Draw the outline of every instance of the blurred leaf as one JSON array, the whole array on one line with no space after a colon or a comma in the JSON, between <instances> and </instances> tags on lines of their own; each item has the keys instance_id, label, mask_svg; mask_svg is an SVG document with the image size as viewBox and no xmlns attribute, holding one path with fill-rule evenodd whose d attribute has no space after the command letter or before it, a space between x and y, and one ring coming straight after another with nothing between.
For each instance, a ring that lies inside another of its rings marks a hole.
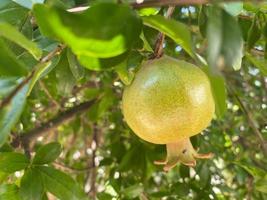
<instances>
[{"instance_id":1,"label":"blurred leaf","mask_svg":"<svg viewBox=\"0 0 267 200\"><path fill-rule=\"evenodd\" d=\"M6 95L10 92L11 92L14 87L16 86L17 82L16 80L18 79L14 77L9 77L7 78L1 78L0 81L0 98L5 96Z\"/></svg>"},{"instance_id":2,"label":"blurred leaf","mask_svg":"<svg viewBox=\"0 0 267 200\"><path fill-rule=\"evenodd\" d=\"M0 39L0 75L3 76L20 76L25 75L27 71L25 66L17 60L15 55L8 49L6 44L3 42L1 38Z\"/></svg>"},{"instance_id":3,"label":"blurred leaf","mask_svg":"<svg viewBox=\"0 0 267 200\"><path fill-rule=\"evenodd\" d=\"M29 40L21 33L15 28L9 24L4 22L0 22L0 36L2 36L6 38L19 45L31 53L37 60L41 58L42 54L41 48L40 50L35 43Z\"/></svg>"},{"instance_id":4,"label":"blurred leaf","mask_svg":"<svg viewBox=\"0 0 267 200\"><path fill-rule=\"evenodd\" d=\"M144 24L155 29L156 29L165 34L175 41L178 44L183 47L188 54L194 58L194 54L192 48L192 44L190 31L186 25L180 22L171 19L167 19L162 16L158 15L154 15L156 16L150 16L142 17Z\"/></svg>"},{"instance_id":5,"label":"blurred leaf","mask_svg":"<svg viewBox=\"0 0 267 200\"><path fill-rule=\"evenodd\" d=\"M0 128L1 126L0 133L0 147L4 144L14 125L18 120L23 110L29 88L29 82L28 82L18 89L12 98L13 99L8 100L7 104L3 107L0 108Z\"/></svg>"},{"instance_id":6,"label":"blurred leaf","mask_svg":"<svg viewBox=\"0 0 267 200\"><path fill-rule=\"evenodd\" d=\"M0 155L0 171L2 171L8 173L12 173L23 169L27 167L30 163L30 162L26 156L20 153L10 152L1 152Z\"/></svg>"},{"instance_id":7,"label":"blurred leaf","mask_svg":"<svg viewBox=\"0 0 267 200\"><path fill-rule=\"evenodd\" d=\"M43 0L11 0L21 5L22 6L27 8L30 9L32 8L34 4L38 3L42 3L45 1Z\"/></svg>"},{"instance_id":8,"label":"blurred leaf","mask_svg":"<svg viewBox=\"0 0 267 200\"><path fill-rule=\"evenodd\" d=\"M81 55L83 56L78 56L78 60L81 64L84 67L91 70L98 71L104 70L107 69L114 67L122 62L127 58L128 54L128 52L126 52L122 54L114 57L108 58L97 58Z\"/></svg>"},{"instance_id":9,"label":"blurred leaf","mask_svg":"<svg viewBox=\"0 0 267 200\"><path fill-rule=\"evenodd\" d=\"M26 171L21 180L19 193L21 197L22 200L42 200L43 195L44 193L44 189L41 177L41 175L36 169L32 168L31 168Z\"/></svg>"},{"instance_id":10,"label":"blurred leaf","mask_svg":"<svg viewBox=\"0 0 267 200\"><path fill-rule=\"evenodd\" d=\"M267 193L267 177L265 174L265 177L256 181L255 184L255 186L256 190L261 191L259 192Z\"/></svg>"},{"instance_id":11,"label":"blurred leaf","mask_svg":"<svg viewBox=\"0 0 267 200\"><path fill-rule=\"evenodd\" d=\"M160 9L154 8L143 8L139 10L138 11L139 15L142 16L147 16L154 15L158 14L159 10Z\"/></svg>"},{"instance_id":12,"label":"blurred leaf","mask_svg":"<svg viewBox=\"0 0 267 200\"><path fill-rule=\"evenodd\" d=\"M125 85L130 85L134 77L134 73L129 71L128 72L127 60L125 60L125 61L118 65L115 69L116 73L117 72L120 79Z\"/></svg>"},{"instance_id":13,"label":"blurred leaf","mask_svg":"<svg viewBox=\"0 0 267 200\"><path fill-rule=\"evenodd\" d=\"M240 14L242 12L243 8L243 2L228 2L223 4L225 10L230 14L234 16L236 16Z\"/></svg>"},{"instance_id":14,"label":"blurred leaf","mask_svg":"<svg viewBox=\"0 0 267 200\"><path fill-rule=\"evenodd\" d=\"M203 37L206 37L207 28L208 14L207 14L209 7L208 7L204 5L202 5L199 12L198 20L198 24L200 32Z\"/></svg>"},{"instance_id":15,"label":"blurred leaf","mask_svg":"<svg viewBox=\"0 0 267 200\"><path fill-rule=\"evenodd\" d=\"M227 97L225 85L225 81L222 75L212 73L208 68L204 68L204 70L208 76L210 81L212 91L214 100L215 102L215 109L216 117L219 119L221 119L224 115L227 109L227 106L226 101Z\"/></svg>"},{"instance_id":16,"label":"blurred leaf","mask_svg":"<svg viewBox=\"0 0 267 200\"><path fill-rule=\"evenodd\" d=\"M206 162L204 163L203 163L199 172L199 175L200 179L199 184L202 189L206 188L209 184L210 185L211 176L210 171Z\"/></svg>"},{"instance_id":17,"label":"blurred leaf","mask_svg":"<svg viewBox=\"0 0 267 200\"><path fill-rule=\"evenodd\" d=\"M60 144L56 142L51 142L53 143L49 143L39 148L38 151L37 151L32 163L36 165L48 164L54 161L60 154L62 150Z\"/></svg>"},{"instance_id":18,"label":"blurred leaf","mask_svg":"<svg viewBox=\"0 0 267 200\"><path fill-rule=\"evenodd\" d=\"M20 200L18 193L18 187L14 184L4 184L0 185L0 199L3 200Z\"/></svg>"},{"instance_id":19,"label":"blurred leaf","mask_svg":"<svg viewBox=\"0 0 267 200\"><path fill-rule=\"evenodd\" d=\"M250 28L248 32L247 44L247 48L249 49L253 48L253 47L258 40L260 39L262 31L264 27L265 23L265 18L264 13L263 13L259 11L259 13L258 11L254 17L253 21Z\"/></svg>"},{"instance_id":20,"label":"blurred leaf","mask_svg":"<svg viewBox=\"0 0 267 200\"><path fill-rule=\"evenodd\" d=\"M244 169L255 178L261 178L265 176L266 172L263 170L259 168L254 166L250 166L239 162L235 162L233 163L243 168Z\"/></svg>"},{"instance_id":21,"label":"blurred leaf","mask_svg":"<svg viewBox=\"0 0 267 200\"><path fill-rule=\"evenodd\" d=\"M60 93L64 96L68 95L71 93L76 81L75 80L69 66L69 63L67 58L66 49L63 53L62 51L62 55L58 64L55 71L57 80L57 88Z\"/></svg>"},{"instance_id":22,"label":"blurred leaf","mask_svg":"<svg viewBox=\"0 0 267 200\"><path fill-rule=\"evenodd\" d=\"M144 190L143 185L139 184L134 184L136 185L133 185L124 189L123 192L123 194L127 197L132 199L138 197L143 191Z\"/></svg>"},{"instance_id":23,"label":"blurred leaf","mask_svg":"<svg viewBox=\"0 0 267 200\"><path fill-rule=\"evenodd\" d=\"M242 60L243 52L242 54L243 46L243 41L241 32L238 24L234 17L217 7L213 7L210 11L210 15L208 17L208 26L207 30L208 46L208 51L207 49L208 57L208 62L210 66L214 69L219 68L226 66L232 66L236 70L240 69Z\"/></svg>"},{"instance_id":24,"label":"blurred leaf","mask_svg":"<svg viewBox=\"0 0 267 200\"><path fill-rule=\"evenodd\" d=\"M266 59L261 59L261 60L254 57L248 53L246 53L246 57L250 63L251 62L255 67L257 67L264 76L267 76L267 63Z\"/></svg>"},{"instance_id":25,"label":"blurred leaf","mask_svg":"<svg viewBox=\"0 0 267 200\"><path fill-rule=\"evenodd\" d=\"M140 36L140 37L144 44L144 49L149 52L153 52L153 50L146 38L143 32L142 32Z\"/></svg>"},{"instance_id":26,"label":"blurred leaf","mask_svg":"<svg viewBox=\"0 0 267 200\"><path fill-rule=\"evenodd\" d=\"M58 198L62 200L83 200L88 199L82 190L72 178L68 175L60 171L50 167L42 166L35 167L41 174L44 186L47 190Z\"/></svg>"},{"instance_id":27,"label":"blurred leaf","mask_svg":"<svg viewBox=\"0 0 267 200\"><path fill-rule=\"evenodd\" d=\"M40 63L36 65L35 70L33 76L31 80L29 89L27 93L27 95L29 95L37 81L50 69L55 66L53 66L51 61L47 61L49 62L41 63Z\"/></svg>"},{"instance_id":28,"label":"blurred leaf","mask_svg":"<svg viewBox=\"0 0 267 200\"><path fill-rule=\"evenodd\" d=\"M171 188L173 194L174 194L180 197L188 196L189 192L189 188L190 189L187 184L182 183L178 182L174 184L173 184Z\"/></svg>"},{"instance_id":29,"label":"blurred leaf","mask_svg":"<svg viewBox=\"0 0 267 200\"><path fill-rule=\"evenodd\" d=\"M97 199L100 200L112 200L113 196L109 195L111 194L100 192L102 193L98 193L97 195Z\"/></svg>"},{"instance_id":30,"label":"blurred leaf","mask_svg":"<svg viewBox=\"0 0 267 200\"><path fill-rule=\"evenodd\" d=\"M52 8L42 5L38 5L34 6L34 14L43 34L53 38L57 38L63 41L70 46L74 53L79 56L82 55L92 57L99 57L104 58L113 57L123 53L132 46L134 42L138 40L141 30L141 20L136 15L128 6L109 3L103 3L101 4L97 4L91 7L87 10L81 13L70 13L60 9ZM105 17L107 13L109 13L109 17ZM128 23L122 23L120 22L127 22Z\"/></svg>"},{"instance_id":31,"label":"blurred leaf","mask_svg":"<svg viewBox=\"0 0 267 200\"><path fill-rule=\"evenodd\" d=\"M26 8L22 7L16 3L13 2L9 0L1 0L0 3L0 17L1 21L4 21L12 25L14 25L20 27L24 23L25 17L27 17L29 11Z\"/></svg>"},{"instance_id":32,"label":"blurred leaf","mask_svg":"<svg viewBox=\"0 0 267 200\"><path fill-rule=\"evenodd\" d=\"M72 73L76 80L79 80L83 78L84 76L84 68L82 68L78 62L76 56L72 53L70 49L67 49L67 58L69 63L70 69Z\"/></svg>"}]
</instances>

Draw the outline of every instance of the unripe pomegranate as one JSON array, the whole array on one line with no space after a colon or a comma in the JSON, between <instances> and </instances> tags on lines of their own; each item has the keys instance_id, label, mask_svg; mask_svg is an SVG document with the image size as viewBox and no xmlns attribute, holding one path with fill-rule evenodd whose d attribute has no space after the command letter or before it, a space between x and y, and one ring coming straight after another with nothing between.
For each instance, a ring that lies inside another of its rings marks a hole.
<instances>
[{"instance_id":1,"label":"unripe pomegranate","mask_svg":"<svg viewBox=\"0 0 267 200\"><path fill-rule=\"evenodd\" d=\"M195 166L196 162L195 158L210 158L213 154L198 154L194 149L190 141L190 137L199 133L207 127L210 123L214 114L215 107L210 85L209 80L205 73L200 69L194 65L186 62L177 60L167 56L145 62L137 73L131 85L126 87L123 94L122 105L123 112L126 122L134 132L141 138L149 142L157 144L166 144L167 148L167 159L163 161L156 161L155 164L164 164L164 170L167 171L176 165L179 161L184 164L190 166Z\"/></svg>"}]
</instances>

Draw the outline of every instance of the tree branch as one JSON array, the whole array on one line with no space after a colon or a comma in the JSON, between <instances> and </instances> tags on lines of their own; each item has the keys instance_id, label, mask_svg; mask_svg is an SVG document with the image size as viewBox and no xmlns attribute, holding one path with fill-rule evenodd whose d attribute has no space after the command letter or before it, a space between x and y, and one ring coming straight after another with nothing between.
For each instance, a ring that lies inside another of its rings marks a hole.
<instances>
[{"instance_id":1,"label":"tree branch","mask_svg":"<svg viewBox=\"0 0 267 200\"><path fill-rule=\"evenodd\" d=\"M94 100L88 101L80 104L71 108L70 109L58 114L58 115L45 123L33 129L28 132L22 134L13 139L11 145L16 148L17 147L21 144L23 147L27 147L31 141L39 137L48 132L52 131L56 129L61 125L73 119L76 115L84 112L88 110L97 100L95 98Z\"/></svg>"},{"instance_id":2,"label":"tree branch","mask_svg":"<svg viewBox=\"0 0 267 200\"><path fill-rule=\"evenodd\" d=\"M162 56L163 54L163 46L165 38L165 35L163 33L159 33L158 38L156 42L154 54L153 58L158 58ZM170 6L167 11L166 14L166 16L165 16L167 19L170 18L173 13L175 9L175 7L174 6Z\"/></svg>"},{"instance_id":3,"label":"tree branch","mask_svg":"<svg viewBox=\"0 0 267 200\"><path fill-rule=\"evenodd\" d=\"M139 3L135 2L131 4L132 7L136 9L138 9L148 7L153 7L170 6L180 6L185 5L183 6L190 5L200 5L209 3L213 3L215 1L209 0L145 0L141 3ZM241 0L225 0L221 2L234 2L239 1ZM264 0L259 0L256 2L261 2ZM250 0L246 0L244 1L248 1Z\"/></svg>"}]
</instances>

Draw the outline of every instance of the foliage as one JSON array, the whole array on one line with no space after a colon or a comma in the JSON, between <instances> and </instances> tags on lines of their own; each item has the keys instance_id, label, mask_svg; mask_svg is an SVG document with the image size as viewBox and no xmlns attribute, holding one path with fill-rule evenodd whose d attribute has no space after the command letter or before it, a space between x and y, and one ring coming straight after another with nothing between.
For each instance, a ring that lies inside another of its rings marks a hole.
<instances>
[{"instance_id":1,"label":"foliage","mask_svg":"<svg viewBox=\"0 0 267 200\"><path fill-rule=\"evenodd\" d=\"M0 184L0 200L40 200L57 198L63 200L88 199L146 199L253 199L262 200L267 199L267 123L267 3L214 1L210 4L189 6L190 0L181 5L178 0L171 18L164 17L169 10L163 1L145 1L139 4L132 1L98 0L0 0ZM180 165L166 174L160 167L154 165L153 161L165 157L164 146L147 143L136 137L125 123L120 109L122 92L124 85L130 84L141 62L154 57L154 48L159 42L159 31L167 35L163 44L165 54L200 66L209 75L216 104L216 115L210 127L201 134L192 138L192 143L203 152L213 152L215 155L213 159L198 162L196 168L190 168ZM84 11L76 10L83 7Z\"/></svg>"}]
</instances>

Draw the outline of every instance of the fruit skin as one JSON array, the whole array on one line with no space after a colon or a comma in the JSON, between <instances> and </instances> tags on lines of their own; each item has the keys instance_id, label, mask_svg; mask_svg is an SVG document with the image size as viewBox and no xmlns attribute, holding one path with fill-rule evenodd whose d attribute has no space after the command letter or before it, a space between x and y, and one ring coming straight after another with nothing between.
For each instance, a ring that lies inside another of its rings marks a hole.
<instances>
[{"instance_id":1,"label":"fruit skin","mask_svg":"<svg viewBox=\"0 0 267 200\"><path fill-rule=\"evenodd\" d=\"M130 128L141 138L149 142L159 144L164 144L175 143L183 139L188 138L199 133L208 126L214 114L215 106L208 77L201 69L192 64L182 61L177 60L167 56L164 56L158 59L148 61L142 65L140 69L136 74L134 79L130 86L126 87L123 94L122 103L122 108L125 119Z\"/></svg>"}]
</instances>

